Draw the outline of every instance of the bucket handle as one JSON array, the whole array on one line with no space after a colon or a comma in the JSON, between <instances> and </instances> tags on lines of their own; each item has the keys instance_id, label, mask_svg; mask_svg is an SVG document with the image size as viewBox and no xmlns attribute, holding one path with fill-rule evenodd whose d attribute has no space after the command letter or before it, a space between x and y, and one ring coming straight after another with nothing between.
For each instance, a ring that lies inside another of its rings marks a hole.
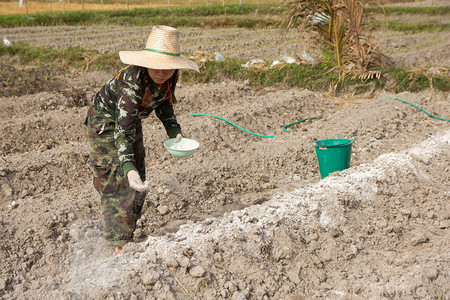
<instances>
[{"instance_id":1,"label":"bucket handle","mask_svg":"<svg viewBox=\"0 0 450 300\"><path fill-rule=\"evenodd\" d=\"M319 140L315 140L313 143L313 145L319 147L320 149L329 148L334 148L339 147L346 146L353 143L353 140L350 140L344 143L336 145L318 145L316 142Z\"/></svg>"}]
</instances>

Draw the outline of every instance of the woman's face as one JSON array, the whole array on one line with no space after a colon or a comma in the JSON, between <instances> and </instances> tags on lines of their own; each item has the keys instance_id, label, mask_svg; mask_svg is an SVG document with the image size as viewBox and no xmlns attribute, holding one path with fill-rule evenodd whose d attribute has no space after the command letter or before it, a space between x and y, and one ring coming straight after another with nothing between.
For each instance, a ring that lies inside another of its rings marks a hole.
<instances>
[{"instance_id":1,"label":"woman's face","mask_svg":"<svg viewBox=\"0 0 450 300\"><path fill-rule=\"evenodd\" d=\"M164 82L170 78L171 78L175 71L175 69L166 70L162 70L152 69L148 68L148 73L151 78L155 83L160 84L164 83Z\"/></svg>"}]
</instances>

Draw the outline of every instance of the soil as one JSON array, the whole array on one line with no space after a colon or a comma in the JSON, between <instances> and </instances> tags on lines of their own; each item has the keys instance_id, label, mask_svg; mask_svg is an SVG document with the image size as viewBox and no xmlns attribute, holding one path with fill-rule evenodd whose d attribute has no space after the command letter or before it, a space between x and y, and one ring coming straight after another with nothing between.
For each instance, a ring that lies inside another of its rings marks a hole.
<instances>
[{"instance_id":1,"label":"soil","mask_svg":"<svg viewBox=\"0 0 450 300\"><path fill-rule=\"evenodd\" d=\"M382 97L396 97L410 102L437 116L449 118L449 94L430 90L418 93L391 94L386 92L336 96L302 89L254 88L245 82L218 81L210 84L179 85L176 92L179 102L175 109L185 136L197 140L201 146L190 158L179 159L171 156L162 144L167 137L159 120L153 115L144 121L147 173L152 186L136 228L134 240L125 246L122 255L117 256L101 242L102 220L99 197L92 184L92 175L88 163L88 145L83 122L89 102L102 85L114 74L109 72L78 72L21 66L12 56L1 60L2 75L0 163L0 295L2 299L365 299L448 299L450 292L450 146L450 128L448 122L433 118L406 103ZM348 138L354 140L350 168L321 178L313 141L327 138ZM210 43L206 48L204 39L193 39L187 48L211 52L217 48L225 57L242 54L248 41L223 43L220 39L266 35L266 40L279 40L265 32L234 29L221 35L218 30L205 30ZM424 59L420 52L398 53L391 58L398 65L419 61L418 66L430 69L444 67L433 47L448 48L448 39L439 41L423 47L430 57ZM275 60L281 53L271 47L262 48L251 42L255 52L241 56L247 59L266 56ZM407 43L412 48L416 40L431 36L424 34L387 38ZM196 112L222 117L254 133L276 137L258 137L212 116L190 116ZM283 130L283 126L305 118L323 116L298 123ZM195 31L199 35L200 29L181 29L182 37ZM0 29L2 34L16 32L11 29ZM100 26L89 30L109 30ZM34 28L17 29L31 32ZM15 43L13 34L7 37Z\"/></svg>"}]
</instances>

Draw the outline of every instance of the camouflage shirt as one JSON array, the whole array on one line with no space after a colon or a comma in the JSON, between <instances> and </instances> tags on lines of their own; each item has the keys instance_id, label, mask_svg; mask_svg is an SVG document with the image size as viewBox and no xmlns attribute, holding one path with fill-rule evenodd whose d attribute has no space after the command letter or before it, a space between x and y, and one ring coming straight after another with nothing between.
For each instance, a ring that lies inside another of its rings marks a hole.
<instances>
[{"instance_id":1,"label":"camouflage shirt","mask_svg":"<svg viewBox=\"0 0 450 300\"><path fill-rule=\"evenodd\" d=\"M116 147L118 151L118 157L121 164L134 161L133 149L132 145L135 139L136 129L136 124L148 116L153 110L163 124L169 137L174 138L177 134L181 133L181 129L175 117L172 103L176 103L176 99L174 94L178 75L177 69L171 78L162 84L155 83L150 77L146 68L137 66L129 65L120 70L117 75L109 80L97 94L94 98L92 106L97 113L104 117L106 126L114 124L114 138Z\"/></svg>"}]
</instances>

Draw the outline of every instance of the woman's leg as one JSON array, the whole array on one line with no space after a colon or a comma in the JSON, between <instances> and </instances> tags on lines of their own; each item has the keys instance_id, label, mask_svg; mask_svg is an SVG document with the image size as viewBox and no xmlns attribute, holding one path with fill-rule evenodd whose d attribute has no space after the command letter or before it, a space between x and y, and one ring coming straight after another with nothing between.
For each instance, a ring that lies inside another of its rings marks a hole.
<instances>
[{"instance_id":1,"label":"woman's leg","mask_svg":"<svg viewBox=\"0 0 450 300\"><path fill-rule=\"evenodd\" d=\"M134 201L137 192L130 188L126 177L118 160L114 139L114 124L109 124L103 125L104 120L90 108L86 122L90 144L90 162L94 176L93 180L94 186L101 196L101 204L104 221L104 236L107 244L114 247L121 246L127 243L132 237L136 221L133 211Z\"/></svg>"}]
</instances>

